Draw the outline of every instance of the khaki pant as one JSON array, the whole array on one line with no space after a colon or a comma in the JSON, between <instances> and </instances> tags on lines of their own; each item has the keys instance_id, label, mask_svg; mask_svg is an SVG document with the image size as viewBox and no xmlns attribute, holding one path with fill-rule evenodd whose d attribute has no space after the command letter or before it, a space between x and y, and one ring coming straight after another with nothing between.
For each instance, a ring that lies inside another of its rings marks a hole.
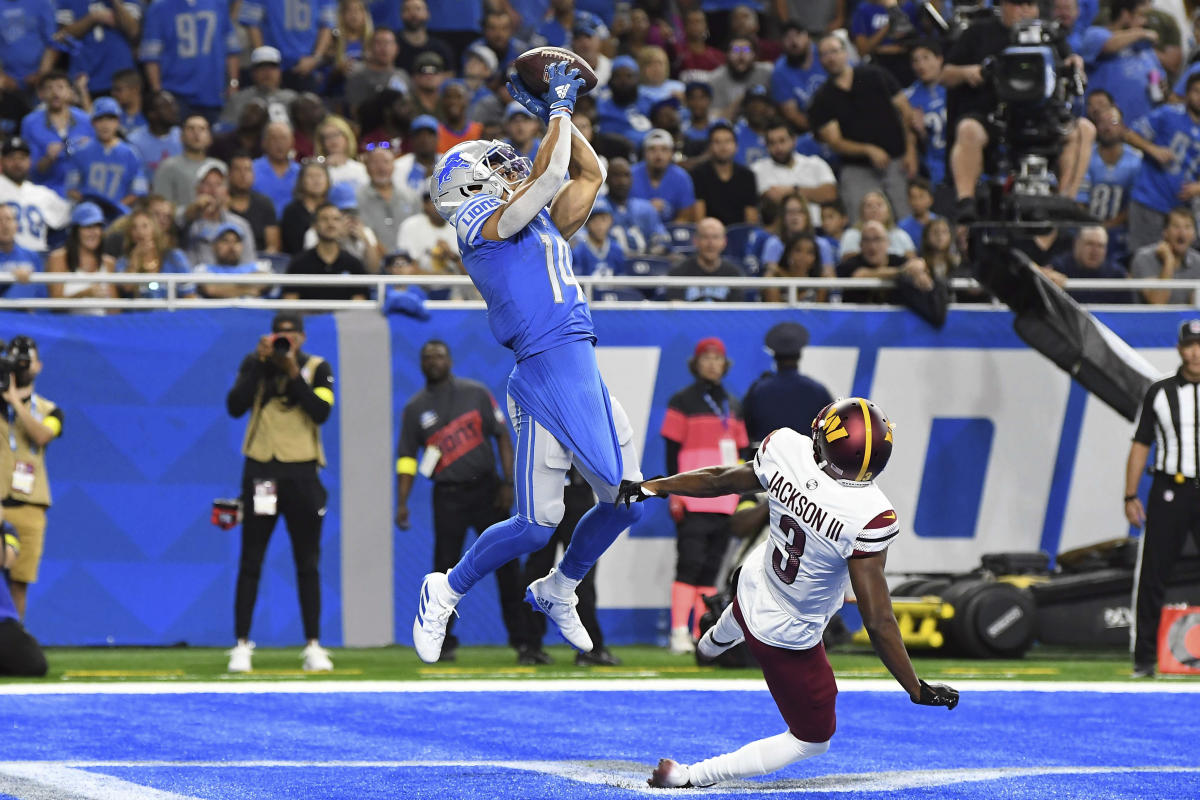
<instances>
[{"instance_id":1,"label":"khaki pant","mask_svg":"<svg viewBox=\"0 0 1200 800\"><path fill-rule=\"evenodd\" d=\"M36 583L43 551L46 522L46 507L37 505L26 504L3 508L3 516L15 529L20 539L20 553L10 570L12 580L24 583Z\"/></svg>"}]
</instances>

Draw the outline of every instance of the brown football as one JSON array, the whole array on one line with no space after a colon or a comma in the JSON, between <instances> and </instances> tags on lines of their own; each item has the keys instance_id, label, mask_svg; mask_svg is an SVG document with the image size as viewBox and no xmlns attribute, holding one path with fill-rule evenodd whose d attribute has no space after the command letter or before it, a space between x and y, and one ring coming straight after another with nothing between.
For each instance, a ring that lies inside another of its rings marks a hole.
<instances>
[{"instance_id":1,"label":"brown football","mask_svg":"<svg viewBox=\"0 0 1200 800\"><path fill-rule=\"evenodd\" d=\"M571 62L571 66L579 69L581 77L585 82L581 95L595 89L598 79L592 67L580 56L564 48L546 46L529 50L519 56L514 63L515 68L525 83L536 96L542 97L549 89L546 73L550 65L565 60Z\"/></svg>"}]
</instances>

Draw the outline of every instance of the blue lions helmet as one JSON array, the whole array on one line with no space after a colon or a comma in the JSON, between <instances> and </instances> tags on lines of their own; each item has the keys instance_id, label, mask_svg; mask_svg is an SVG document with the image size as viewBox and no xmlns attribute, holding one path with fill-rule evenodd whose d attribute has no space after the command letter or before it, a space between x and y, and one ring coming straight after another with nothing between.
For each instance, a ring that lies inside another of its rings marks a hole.
<instances>
[{"instance_id":1,"label":"blue lions helmet","mask_svg":"<svg viewBox=\"0 0 1200 800\"><path fill-rule=\"evenodd\" d=\"M529 159L518 154L510 144L496 140L488 141L477 140L462 143L448 150L437 163L429 180L429 196L439 214L448 221L452 220L459 207L476 194L490 194L505 200L531 173L531 163Z\"/></svg>"}]
</instances>

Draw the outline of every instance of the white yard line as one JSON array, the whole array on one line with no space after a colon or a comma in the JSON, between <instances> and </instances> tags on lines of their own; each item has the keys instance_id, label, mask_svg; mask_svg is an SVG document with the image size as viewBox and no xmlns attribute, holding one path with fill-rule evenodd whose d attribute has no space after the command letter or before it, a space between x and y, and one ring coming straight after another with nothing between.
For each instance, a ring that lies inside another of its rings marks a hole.
<instances>
[{"instance_id":1,"label":"white yard line","mask_svg":"<svg viewBox=\"0 0 1200 800\"><path fill-rule=\"evenodd\" d=\"M198 800L191 796L162 791L103 774L91 772L60 762L0 762L0 791L23 800Z\"/></svg>"}]
</instances>

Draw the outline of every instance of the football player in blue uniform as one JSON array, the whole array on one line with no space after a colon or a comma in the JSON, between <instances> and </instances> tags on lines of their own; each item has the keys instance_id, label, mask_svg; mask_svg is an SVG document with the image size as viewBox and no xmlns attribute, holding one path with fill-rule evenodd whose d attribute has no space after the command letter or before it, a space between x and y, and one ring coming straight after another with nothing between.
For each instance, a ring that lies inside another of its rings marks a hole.
<instances>
[{"instance_id":1,"label":"football player in blue uniform","mask_svg":"<svg viewBox=\"0 0 1200 800\"><path fill-rule=\"evenodd\" d=\"M448 620L461 596L485 575L512 559L542 548L564 514L562 486L573 462L598 494L599 502L582 518L559 565L527 588L526 601L553 620L569 643L584 653L593 647L576 611L575 587L615 538L641 516L637 509L613 505L624 482L641 480L630 422L601 379L594 351L596 339L585 295L573 275L568 240L586 222L606 174L594 150L570 120L582 81L565 60L548 67L549 90L543 98L534 97L514 72L508 91L548 126L533 164L504 142L472 141L457 145L442 156L429 179L429 193L438 212L456 228L464 266L487 304L489 325L496 339L515 353L516 363L508 383L508 409L516 434L516 515L485 530L449 573L430 573L422 583L413 633L414 645L422 661L434 663L440 656Z\"/></svg>"}]
</instances>

